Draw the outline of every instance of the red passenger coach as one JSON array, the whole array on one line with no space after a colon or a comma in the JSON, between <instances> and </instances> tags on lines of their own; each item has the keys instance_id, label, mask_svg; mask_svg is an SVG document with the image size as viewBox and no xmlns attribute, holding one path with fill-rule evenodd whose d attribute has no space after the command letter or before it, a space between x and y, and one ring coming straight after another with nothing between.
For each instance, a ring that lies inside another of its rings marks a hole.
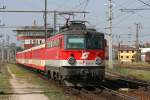
<instances>
[{"instance_id":1,"label":"red passenger coach","mask_svg":"<svg viewBox=\"0 0 150 100\"><path fill-rule=\"evenodd\" d=\"M45 44L43 44L38 46L37 46L30 49L24 50L26 51L18 52L16 56L17 63L30 67L43 71L45 71Z\"/></svg>"},{"instance_id":2,"label":"red passenger coach","mask_svg":"<svg viewBox=\"0 0 150 100\"><path fill-rule=\"evenodd\" d=\"M62 81L63 82L67 80L75 84L76 86L77 84L84 85L97 85L103 80L105 73L105 45L104 34L100 33L95 30L86 28L86 25L82 22L77 21L73 21L61 28L60 32L58 34L54 35L47 39L46 43L32 48L21 52L18 52L16 56L17 60L17 63L25 65L44 72L48 75L48 77L53 79Z\"/></svg>"}]
</instances>

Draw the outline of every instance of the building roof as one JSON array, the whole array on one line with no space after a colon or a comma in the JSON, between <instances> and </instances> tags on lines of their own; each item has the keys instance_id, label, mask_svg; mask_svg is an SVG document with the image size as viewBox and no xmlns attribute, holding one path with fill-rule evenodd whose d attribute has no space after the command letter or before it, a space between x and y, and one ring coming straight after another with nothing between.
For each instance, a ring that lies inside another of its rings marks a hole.
<instances>
[{"instance_id":1,"label":"building roof","mask_svg":"<svg viewBox=\"0 0 150 100\"><path fill-rule=\"evenodd\" d=\"M45 29L45 27L41 26L23 26L25 27L16 28L18 29L14 30L15 32L22 31L44 31ZM47 30L49 31L53 31L53 28L48 27Z\"/></svg>"},{"instance_id":2,"label":"building roof","mask_svg":"<svg viewBox=\"0 0 150 100\"><path fill-rule=\"evenodd\" d=\"M142 54L143 53L150 52L150 48L140 48Z\"/></svg>"},{"instance_id":3,"label":"building roof","mask_svg":"<svg viewBox=\"0 0 150 100\"><path fill-rule=\"evenodd\" d=\"M31 38L40 38L38 37L43 38L45 37L45 27L43 26L39 26L35 25L33 26L26 26L15 29L17 30L12 30L17 33L17 38L18 40L22 40L26 39L30 37ZM54 31L53 28L48 27L47 30L47 37L51 36L52 32Z\"/></svg>"},{"instance_id":4,"label":"building roof","mask_svg":"<svg viewBox=\"0 0 150 100\"><path fill-rule=\"evenodd\" d=\"M134 47L124 46L120 46L120 49L118 50L132 50L137 51L140 50Z\"/></svg>"}]
</instances>

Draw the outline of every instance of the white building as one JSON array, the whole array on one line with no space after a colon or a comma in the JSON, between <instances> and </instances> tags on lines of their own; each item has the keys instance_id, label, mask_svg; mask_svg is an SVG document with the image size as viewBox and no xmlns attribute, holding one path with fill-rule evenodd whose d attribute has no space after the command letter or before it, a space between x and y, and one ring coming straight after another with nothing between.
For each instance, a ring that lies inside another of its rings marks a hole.
<instances>
[{"instance_id":1,"label":"white building","mask_svg":"<svg viewBox=\"0 0 150 100\"><path fill-rule=\"evenodd\" d=\"M145 61L145 54L146 52L150 52L150 48L140 48L141 52L141 60L144 61Z\"/></svg>"}]
</instances>

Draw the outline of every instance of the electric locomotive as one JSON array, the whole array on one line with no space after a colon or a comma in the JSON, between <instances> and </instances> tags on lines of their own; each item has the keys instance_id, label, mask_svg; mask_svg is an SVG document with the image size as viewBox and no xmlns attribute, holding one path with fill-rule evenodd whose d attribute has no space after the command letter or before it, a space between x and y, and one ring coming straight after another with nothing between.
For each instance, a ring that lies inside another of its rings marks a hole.
<instances>
[{"instance_id":1,"label":"electric locomotive","mask_svg":"<svg viewBox=\"0 0 150 100\"><path fill-rule=\"evenodd\" d=\"M30 52L30 57L26 58L24 58L26 56L22 56L25 60L30 60L25 63L20 60L24 60L18 56L23 53L18 53L17 56L17 62L41 71L42 71L47 74L48 78L61 81L61 82L65 82L67 81L72 83L75 85L88 85L86 86L93 85L98 85L103 79L105 75L105 43L104 34L96 31L95 29L90 29L86 27L85 22L81 21L70 21L70 22L65 25L65 26L61 27L59 32L47 39L46 43L42 45L35 47L31 48L30 50L26 50L26 52ZM36 61L38 62L33 62Z\"/></svg>"}]
</instances>

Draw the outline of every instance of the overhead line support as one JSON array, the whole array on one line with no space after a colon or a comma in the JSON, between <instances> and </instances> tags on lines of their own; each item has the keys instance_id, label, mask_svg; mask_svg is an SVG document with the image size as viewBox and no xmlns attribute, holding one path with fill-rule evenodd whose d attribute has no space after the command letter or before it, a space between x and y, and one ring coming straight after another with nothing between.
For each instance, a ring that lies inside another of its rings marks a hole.
<instances>
[{"instance_id":1,"label":"overhead line support","mask_svg":"<svg viewBox=\"0 0 150 100\"><path fill-rule=\"evenodd\" d=\"M108 21L109 25L108 29L110 30L108 32L109 36L109 68L112 69L113 69L113 63L112 50L113 52L112 47L112 0L108 0L108 4L109 10L108 8L109 12Z\"/></svg>"}]
</instances>

